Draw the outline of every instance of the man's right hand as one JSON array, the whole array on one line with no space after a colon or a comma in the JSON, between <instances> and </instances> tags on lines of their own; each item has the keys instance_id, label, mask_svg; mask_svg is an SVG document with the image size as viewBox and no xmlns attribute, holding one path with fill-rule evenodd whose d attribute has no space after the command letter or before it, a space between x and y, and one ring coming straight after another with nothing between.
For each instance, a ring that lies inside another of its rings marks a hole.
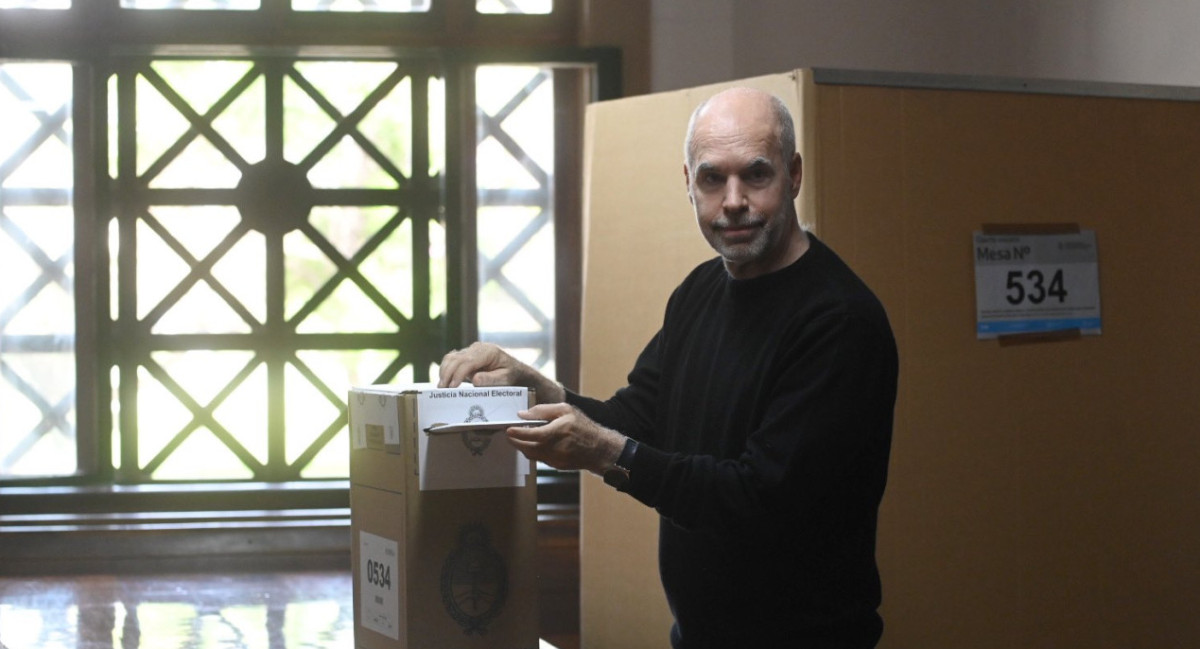
<instances>
[{"instance_id":1,"label":"man's right hand","mask_svg":"<svg viewBox=\"0 0 1200 649\"><path fill-rule=\"evenodd\" d=\"M457 388L462 382L469 382L478 387L493 386L520 386L535 389L538 403L557 403L565 400L565 392L562 386L541 374L535 369L513 357L495 344L476 342L465 349L452 351L445 355L440 365L438 388Z\"/></svg>"}]
</instances>

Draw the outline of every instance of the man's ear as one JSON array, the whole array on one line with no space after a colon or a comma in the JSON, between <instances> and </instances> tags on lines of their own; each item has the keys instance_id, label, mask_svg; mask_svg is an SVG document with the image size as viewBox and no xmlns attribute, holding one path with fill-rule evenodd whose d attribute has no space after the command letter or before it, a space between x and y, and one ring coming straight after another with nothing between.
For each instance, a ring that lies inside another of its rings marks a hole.
<instances>
[{"instance_id":1,"label":"man's ear","mask_svg":"<svg viewBox=\"0 0 1200 649\"><path fill-rule=\"evenodd\" d=\"M790 194L793 199L797 197L801 188L803 172L802 158L799 152L794 154L789 168L791 185Z\"/></svg>"},{"instance_id":2,"label":"man's ear","mask_svg":"<svg viewBox=\"0 0 1200 649\"><path fill-rule=\"evenodd\" d=\"M690 203L695 204L691 194L690 189L690 171L686 162L685 162L683 166L683 173L685 181L685 191L688 197Z\"/></svg>"}]
</instances>

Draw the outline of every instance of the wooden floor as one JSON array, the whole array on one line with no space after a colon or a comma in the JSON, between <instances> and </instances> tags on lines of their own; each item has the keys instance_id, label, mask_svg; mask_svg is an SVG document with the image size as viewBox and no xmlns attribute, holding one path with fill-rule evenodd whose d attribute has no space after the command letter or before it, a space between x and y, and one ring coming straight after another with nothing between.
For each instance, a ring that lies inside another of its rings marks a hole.
<instances>
[{"instance_id":1,"label":"wooden floor","mask_svg":"<svg viewBox=\"0 0 1200 649\"><path fill-rule=\"evenodd\" d=\"M223 575L204 574L52 577L0 577L0 644L9 649L354 649L351 579L349 571L277 574ZM577 638L557 639L556 644L578 646Z\"/></svg>"}]
</instances>

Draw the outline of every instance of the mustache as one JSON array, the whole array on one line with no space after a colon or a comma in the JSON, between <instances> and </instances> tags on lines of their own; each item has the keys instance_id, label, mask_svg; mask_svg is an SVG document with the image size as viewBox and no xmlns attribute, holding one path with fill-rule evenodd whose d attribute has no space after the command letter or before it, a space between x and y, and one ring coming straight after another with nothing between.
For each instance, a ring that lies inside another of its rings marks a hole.
<instances>
[{"instance_id":1,"label":"mustache","mask_svg":"<svg viewBox=\"0 0 1200 649\"><path fill-rule=\"evenodd\" d=\"M712 222L712 226L716 229L737 229L749 227L757 227L766 223L769 220L765 214L752 214L746 213L732 217L727 214L721 216Z\"/></svg>"}]
</instances>

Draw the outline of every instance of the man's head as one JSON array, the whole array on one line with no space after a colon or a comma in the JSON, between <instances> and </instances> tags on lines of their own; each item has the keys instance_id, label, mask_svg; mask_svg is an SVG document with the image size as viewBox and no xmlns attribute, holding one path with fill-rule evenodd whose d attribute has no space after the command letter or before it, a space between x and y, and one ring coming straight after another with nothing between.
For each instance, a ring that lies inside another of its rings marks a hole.
<instances>
[{"instance_id":1,"label":"man's head","mask_svg":"<svg viewBox=\"0 0 1200 649\"><path fill-rule=\"evenodd\" d=\"M692 115L685 143L685 180L701 231L711 246L722 256L729 271L735 278L752 277L779 270L797 259L807 248L807 239L799 226L794 204L800 188L802 172L801 161L795 149L794 125L785 105L773 95L749 88L735 88L718 94L701 104Z\"/></svg>"}]
</instances>

